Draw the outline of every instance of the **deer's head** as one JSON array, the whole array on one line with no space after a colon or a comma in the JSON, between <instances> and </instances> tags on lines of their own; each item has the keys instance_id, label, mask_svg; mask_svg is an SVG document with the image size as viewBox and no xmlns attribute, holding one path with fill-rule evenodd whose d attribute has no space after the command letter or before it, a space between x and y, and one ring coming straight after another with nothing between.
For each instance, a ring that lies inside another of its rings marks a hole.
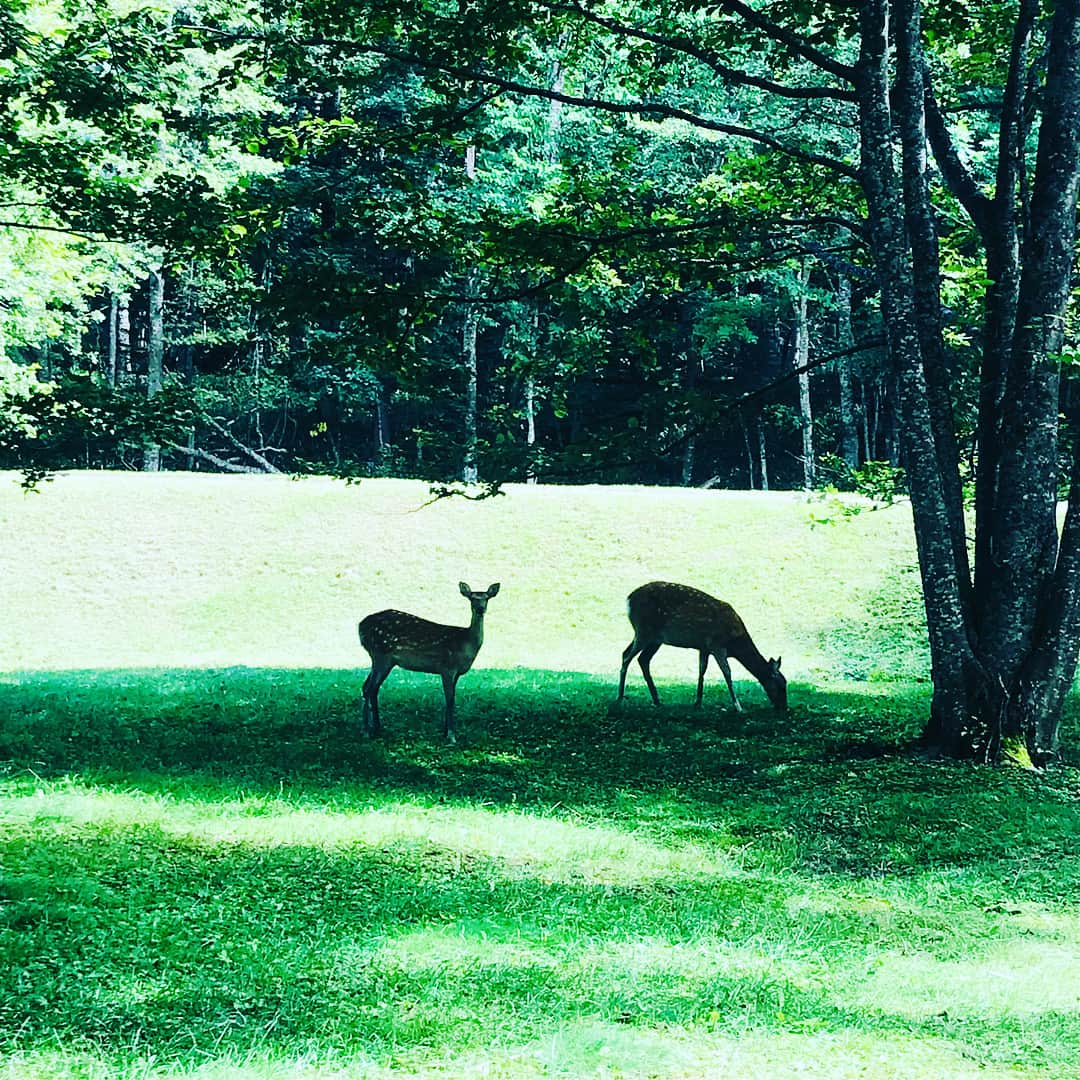
<instances>
[{"instance_id":1,"label":"deer's head","mask_svg":"<svg viewBox=\"0 0 1080 1080\"><path fill-rule=\"evenodd\" d=\"M775 708L779 710L787 710L787 680L780 670L781 658L768 659L768 675L761 681L769 699Z\"/></svg>"},{"instance_id":2,"label":"deer's head","mask_svg":"<svg viewBox=\"0 0 1080 1080\"><path fill-rule=\"evenodd\" d=\"M499 592L500 583L493 583L486 591L472 591L468 584L462 581L459 585L459 589L463 596L470 601L473 615L481 618L484 614L489 600Z\"/></svg>"}]
</instances>

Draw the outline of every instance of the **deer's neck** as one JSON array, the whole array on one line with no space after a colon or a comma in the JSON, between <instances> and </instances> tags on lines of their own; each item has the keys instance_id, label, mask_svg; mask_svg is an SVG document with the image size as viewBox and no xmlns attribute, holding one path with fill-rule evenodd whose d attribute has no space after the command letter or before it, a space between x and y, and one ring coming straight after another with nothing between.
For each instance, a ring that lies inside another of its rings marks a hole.
<instances>
[{"instance_id":1,"label":"deer's neck","mask_svg":"<svg viewBox=\"0 0 1080 1080\"><path fill-rule=\"evenodd\" d=\"M729 644L727 651L729 655L737 660L763 685L771 673L770 665L754 644L751 637L747 634L736 639Z\"/></svg>"},{"instance_id":2,"label":"deer's neck","mask_svg":"<svg viewBox=\"0 0 1080 1080\"><path fill-rule=\"evenodd\" d=\"M474 612L467 631L467 639L478 651L483 642L483 632L484 614Z\"/></svg>"}]
</instances>

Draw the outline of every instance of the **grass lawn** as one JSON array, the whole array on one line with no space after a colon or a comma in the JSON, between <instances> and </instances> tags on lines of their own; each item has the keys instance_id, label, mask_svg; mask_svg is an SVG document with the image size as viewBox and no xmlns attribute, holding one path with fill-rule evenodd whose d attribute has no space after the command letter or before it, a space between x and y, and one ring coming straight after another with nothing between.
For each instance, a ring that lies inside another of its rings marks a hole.
<instances>
[{"instance_id":1,"label":"grass lawn","mask_svg":"<svg viewBox=\"0 0 1080 1080\"><path fill-rule=\"evenodd\" d=\"M921 761L907 751L928 706L909 516L903 506L816 526L829 509L796 496L632 488L516 488L497 501L422 506L423 484L269 478L70 474L31 497L0 479L0 1078L121 1078L646 1077L1080 1077L1080 760L1075 713L1065 728L1065 762L1042 775ZM739 685L746 714L733 714L714 667L702 710L694 710L695 654L664 648L653 663L664 705L653 709L634 665L624 708L611 708L620 653L630 638L624 595L652 577L693 583L733 602L766 655L783 654L792 709L779 719L753 681ZM394 671L381 694L386 737L361 736L358 697L366 663L354 629L359 616L391 604L443 621L467 621L458 579L480 588L499 580L477 666L458 687L459 745L439 739L439 679Z\"/></svg>"}]
</instances>

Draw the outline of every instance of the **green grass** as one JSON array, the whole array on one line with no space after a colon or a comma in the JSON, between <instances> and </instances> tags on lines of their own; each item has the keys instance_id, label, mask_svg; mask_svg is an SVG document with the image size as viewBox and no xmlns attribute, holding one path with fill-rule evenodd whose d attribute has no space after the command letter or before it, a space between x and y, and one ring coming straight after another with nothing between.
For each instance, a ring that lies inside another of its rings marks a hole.
<instances>
[{"instance_id":1,"label":"green grass","mask_svg":"<svg viewBox=\"0 0 1080 1080\"><path fill-rule=\"evenodd\" d=\"M517 489L497 503L412 509L423 499L419 485L192 477L74 476L56 481L39 500L0 492L5 539L0 633L8 668L0 687L0 1078L110 1078L579 1077L1075 1077L1080 1031L1080 777L1075 713L1066 724L1066 763L1043 775L922 761L909 751L928 704L912 602L909 524L901 508L813 530L799 498L635 489ZM764 651L783 652L793 708L779 719L756 684L742 686L745 715L730 712L714 672L703 710L692 709L695 657L667 649L656 658L664 707L651 708L636 671L625 707L610 707L618 656L629 637L622 599L632 585L660 576L696 583L735 602ZM458 577L480 587L501 579L480 661L459 688L460 744L438 739L439 680L395 672L382 693L386 738L367 740L359 733L357 616L389 603L464 622Z\"/></svg>"}]
</instances>

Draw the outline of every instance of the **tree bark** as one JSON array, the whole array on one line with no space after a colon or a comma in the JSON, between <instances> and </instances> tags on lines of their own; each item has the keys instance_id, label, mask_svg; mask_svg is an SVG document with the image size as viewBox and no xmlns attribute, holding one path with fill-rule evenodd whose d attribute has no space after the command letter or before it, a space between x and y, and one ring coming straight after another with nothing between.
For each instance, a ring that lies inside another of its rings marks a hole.
<instances>
[{"instance_id":1,"label":"tree bark","mask_svg":"<svg viewBox=\"0 0 1080 1080\"><path fill-rule=\"evenodd\" d=\"M148 363L147 370L147 396L151 401L163 388L164 330L164 273L161 268L151 270L149 277ZM143 471L159 471L161 467L161 446L157 442L144 449Z\"/></svg>"},{"instance_id":2,"label":"tree bark","mask_svg":"<svg viewBox=\"0 0 1080 1080\"><path fill-rule=\"evenodd\" d=\"M978 452L976 467L974 604L979 625L986 620L992 594L995 564L998 560L993 523L997 505L998 474L1001 452L1001 409L1008 358L1011 353L1020 281L1020 251L1017 200L1027 130L1024 96L1030 46L1039 11L1039 0L1022 0L1014 30L998 140L998 160L992 204L969 196L964 200L983 237L987 255L987 276L990 281L986 301L984 346L980 374L980 396L976 437ZM955 193L967 191L966 177L947 169L944 174ZM940 131L936 139L942 150L941 157L948 160L948 148Z\"/></svg>"},{"instance_id":3,"label":"tree bark","mask_svg":"<svg viewBox=\"0 0 1080 1080\"><path fill-rule=\"evenodd\" d=\"M813 490L815 483L815 465L812 415L809 371L805 370L809 360L809 332L807 287L809 279L809 267L806 263L799 274L799 290L795 302L796 315L794 361L795 367L799 369L798 384L802 450L803 488L808 491Z\"/></svg>"},{"instance_id":4,"label":"tree bark","mask_svg":"<svg viewBox=\"0 0 1080 1080\"><path fill-rule=\"evenodd\" d=\"M478 373L477 350L479 319L479 310L475 304L468 304L465 309L463 324L463 352L466 377L465 408L464 412L465 440L462 475L465 483L478 483L478 468L477 464L478 442L477 417L478 413Z\"/></svg>"},{"instance_id":5,"label":"tree bark","mask_svg":"<svg viewBox=\"0 0 1080 1080\"><path fill-rule=\"evenodd\" d=\"M901 181L894 168L887 32L889 16L887 0L865 0L860 12L861 38L856 82L863 161L860 175L868 204L870 234L881 285L888 358L899 384L904 423L903 454L908 475L931 650L934 688L929 729L935 739L949 738L952 752L962 753L962 744L969 738L968 673L977 666L970 648L956 565L950 515L941 475L916 322L916 300L904 215L904 199ZM903 106L916 107L909 99Z\"/></svg>"},{"instance_id":6,"label":"tree bark","mask_svg":"<svg viewBox=\"0 0 1080 1080\"><path fill-rule=\"evenodd\" d=\"M858 432L855 400L854 377L849 356L837 361L837 370L839 386L840 454L846 465L853 471L859 464ZM838 285L838 344L841 349L853 347L855 343L852 320L852 292L850 278L845 274L841 274Z\"/></svg>"},{"instance_id":7,"label":"tree bark","mask_svg":"<svg viewBox=\"0 0 1080 1080\"><path fill-rule=\"evenodd\" d=\"M1006 388L1002 403L1001 448L994 527L994 601L987 613L981 646L1003 679L1008 700L1000 732L1003 748L1024 744L1037 757L1054 751L1061 703L1076 666L1077 613L1069 598L1080 539L1071 498L1066 530L1059 548L1056 524L1060 358L1075 255L1077 197L1080 190L1080 0L1058 0L1050 26L1046 79L1042 94L1043 111L1031 195L1031 220L1021 248L1022 266ZM1075 484L1069 495L1080 495Z\"/></svg>"}]
</instances>

